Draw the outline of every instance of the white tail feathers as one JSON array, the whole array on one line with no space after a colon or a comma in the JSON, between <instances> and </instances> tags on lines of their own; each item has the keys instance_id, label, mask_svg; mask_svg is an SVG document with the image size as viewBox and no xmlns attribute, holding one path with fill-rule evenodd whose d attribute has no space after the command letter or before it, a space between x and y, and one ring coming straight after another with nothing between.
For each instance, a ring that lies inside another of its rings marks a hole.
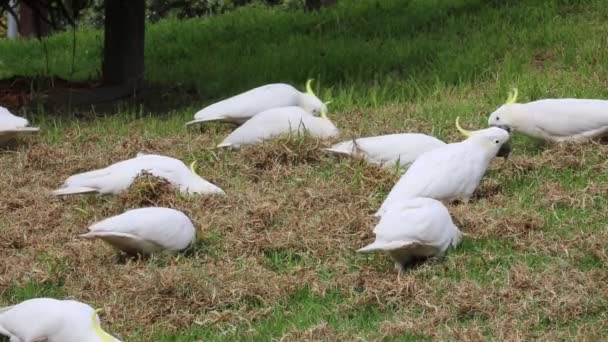
<instances>
[{"instance_id":1,"label":"white tail feathers","mask_svg":"<svg viewBox=\"0 0 608 342\"><path fill-rule=\"evenodd\" d=\"M78 194L96 192L97 190L98 189L87 187L65 187L67 188L62 188L52 191L52 194L56 196L62 196L67 195Z\"/></svg>"},{"instance_id":2,"label":"white tail feathers","mask_svg":"<svg viewBox=\"0 0 608 342\"><path fill-rule=\"evenodd\" d=\"M210 117L197 119L187 122L186 125L187 126L194 124L199 123L207 122L218 121L222 122L226 120L226 118L221 116L216 116L218 117Z\"/></svg>"},{"instance_id":3,"label":"white tail feathers","mask_svg":"<svg viewBox=\"0 0 608 342\"><path fill-rule=\"evenodd\" d=\"M131 239L136 238L131 234L117 232L99 231L100 232L92 231L90 232L79 235L80 238L91 239L98 238L111 237L124 238Z\"/></svg>"},{"instance_id":4,"label":"white tail feathers","mask_svg":"<svg viewBox=\"0 0 608 342\"><path fill-rule=\"evenodd\" d=\"M334 147L330 148L325 148L321 150L332 153L337 154L351 155L352 153L352 151L347 149L343 149Z\"/></svg>"},{"instance_id":5,"label":"white tail feathers","mask_svg":"<svg viewBox=\"0 0 608 342\"><path fill-rule=\"evenodd\" d=\"M21 128L16 128L9 130L3 131L1 132L16 133L26 133L30 132L33 133L41 131L39 127L19 127Z\"/></svg>"},{"instance_id":6,"label":"white tail feathers","mask_svg":"<svg viewBox=\"0 0 608 342\"><path fill-rule=\"evenodd\" d=\"M383 250L387 251L391 250L400 249L412 243L408 241L394 241L390 242L380 241L375 241L368 245L357 250L357 252L369 252L379 250Z\"/></svg>"}]
</instances>

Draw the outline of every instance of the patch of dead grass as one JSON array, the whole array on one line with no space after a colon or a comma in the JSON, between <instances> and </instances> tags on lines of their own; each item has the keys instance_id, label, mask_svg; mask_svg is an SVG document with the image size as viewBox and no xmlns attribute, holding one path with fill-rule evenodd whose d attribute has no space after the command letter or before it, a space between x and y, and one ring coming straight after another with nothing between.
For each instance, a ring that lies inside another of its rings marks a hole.
<instances>
[{"instance_id":1,"label":"patch of dead grass","mask_svg":"<svg viewBox=\"0 0 608 342\"><path fill-rule=\"evenodd\" d=\"M105 309L103 320L108 329L124 337L143 326L176 331L193 325L249 324L268 315L271 306L305 284L318 296L336 288L346 295L349 306L372 305L405 313L394 320L382 323L379 335L396 336L405 331L436 338L483 339L489 326L497 339L529 338L545 317L560 322L597 311L597 306L583 298L596 298L607 288L599 282L606 279L598 270L582 271L575 268L556 269L556 265L540 273L520 263L508 270L508 277L487 284L438 277L435 272L447 266L445 262L432 262L397 277L387 256L377 254L362 258L354 255L354 250L372 238L375 221L371 215L400 175L358 159L338 160L321 152L323 142L311 138L293 139L280 138L234 152L217 151L200 169L201 176L225 185L227 196L182 196L162 180L143 174L126 193L116 196L75 196L64 199L51 198L49 191L59 186L67 176L133 157L138 151L158 151L181 159L208 152L201 147L213 145L208 137L168 135L160 140L133 135L125 138L94 136L84 139L75 130L66 132L65 142L55 145L41 143L10 153L0 154L0 162L11 167L0 169L0 188L8 190L0 203L3 238L0 244L0 292L33 281L58 281L68 294ZM504 184L486 176L471 203L449 206L456 224L473 238L512 239L520 252L534 249L552 256L563 254L567 261L591 255L606 263L605 235L581 235L568 240L543 239L544 218L533 208L527 208L505 193ZM192 254L156 257L119 264L113 260L115 253L108 245L75 238L91 223L132 208L150 205L167 206L183 211L194 221L201 247ZM306 329L292 328L282 336L283 340L337 340L346 338L323 322ZM546 183L547 200L577 206L584 195ZM270 252L302 256L296 263L284 262L279 270L268 266ZM532 170L545 164L521 157L512 166ZM586 193L603 197L607 190L600 182L591 183ZM510 168L498 160L492 167L508 176ZM330 271L329 279L318 276L320 266ZM567 283L572 276L576 289L569 293ZM466 262L466 255L456 259L457 267ZM580 153L568 149L557 154ZM582 162L589 167L591 157ZM556 302L558 294L567 298Z\"/></svg>"}]
</instances>

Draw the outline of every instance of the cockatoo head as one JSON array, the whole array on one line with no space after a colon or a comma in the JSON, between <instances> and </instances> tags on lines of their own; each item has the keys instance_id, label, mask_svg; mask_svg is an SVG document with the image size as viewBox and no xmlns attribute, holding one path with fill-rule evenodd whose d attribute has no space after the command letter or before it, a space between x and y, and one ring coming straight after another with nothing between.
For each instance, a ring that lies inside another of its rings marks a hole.
<instances>
[{"instance_id":1,"label":"cockatoo head","mask_svg":"<svg viewBox=\"0 0 608 342\"><path fill-rule=\"evenodd\" d=\"M509 141L510 136L508 131L502 128L496 127L492 127L485 129L473 131L469 131L462 128L459 123L459 119L457 116L456 123L456 127L461 133L467 137L466 141L471 141L482 147L484 151L486 151L489 156L493 157L495 156L507 158L511 151L511 147Z\"/></svg>"},{"instance_id":2,"label":"cockatoo head","mask_svg":"<svg viewBox=\"0 0 608 342\"><path fill-rule=\"evenodd\" d=\"M190 175L188 175L188 180L181 185L180 191L185 192L191 194L198 194L221 193L225 193L220 188L208 182L201 177L197 174L195 169L196 161L195 161L190 164Z\"/></svg>"},{"instance_id":3,"label":"cockatoo head","mask_svg":"<svg viewBox=\"0 0 608 342\"><path fill-rule=\"evenodd\" d=\"M311 85L313 80L309 79L306 84L306 93L301 93L299 101L299 106L305 110L315 115L321 116L323 118L327 119L327 114L328 110L326 105L332 102L330 101L323 103L314 93Z\"/></svg>"},{"instance_id":4,"label":"cockatoo head","mask_svg":"<svg viewBox=\"0 0 608 342\"><path fill-rule=\"evenodd\" d=\"M519 119L523 116L522 105L516 102L517 100L518 92L515 87L510 93L507 101L489 116L488 122L488 126L493 127L497 127L505 129L509 133L513 130L524 130L522 126L527 121Z\"/></svg>"}]
</instances>

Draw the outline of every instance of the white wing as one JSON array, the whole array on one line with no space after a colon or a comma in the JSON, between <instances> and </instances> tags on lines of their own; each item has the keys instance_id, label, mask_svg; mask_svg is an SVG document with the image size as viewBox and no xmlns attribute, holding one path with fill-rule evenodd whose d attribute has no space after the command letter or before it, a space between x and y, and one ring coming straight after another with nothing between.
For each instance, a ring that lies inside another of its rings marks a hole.
<instances>
[{"instance_id":1,"label":"white wing","mask_svg":"<svg viewBox=\"0 0 608 342\"><path fill-rule=\"evenodd\" d=\"M218 147L224 147L231 146L236 147L248 144L254 144L278 135L296 132L300 133L307 131L313 136L321 138L326 138L334 136L338 134L337 128L328 120L321 118L315 117L301 108L292 106L292 107L275 108L256 115L228 135Z\"/></svg>"},{"instance_id":2,"label":"white wing","mask_svg":"<svg viewBox=\"0 0 608 342\"><path fill-rule=\"evenodd\" d=\"M545 99L528 103L523 105L526 111L526 115L531 115L533 119L535 126L540 130L551 136L562 137L572 136L594 131L600 129L604 129L608 128L608 100L580 99Z\"/></svg>"},{"instance_id":3,"label":"white wing","mask_svg":"<svg viewBox=\"0 0 608 342\"><path fill-rule=\"evenodd\" d=\"M391 204L407 199L417 197L427 197L439 200L450 200L469 195L479 182L487 166L482 164L481 158L476 158L475 152L462 143L453 143L434 149L419 156L392 189L383 203L378 213L381 216Z\"/></svg>"},{"instance_id":4,"label":"white wing","mask_svg":"<svg viewBox=\"0 0 608 342\"><path fill-rule=\"evenodd\" d=\"M7 333L11 337L11 341L34 341L42 337L50 337L62 328L58 315L61 311L61 301L49 298L37 298L28 300L8 308L0 313L0 332ZM32 324L32 319L35 319L36 324Z\"/></svg>"},{"instance_id":5,"label":"white wing","mask_svg":"<svg viewBox=\"0 0 608 342\"><path fill-rule=\"evenodd\" d=\"M141 169L138 170L132 162L133 159L114 164L106 168L85 172L68 177L61 188L53 191L53 194L58 196L91 192L98 192L103 194L110 193L116 194L128 188L135 178Z\"/></svg>"},{"instance_id":6,"label":"white wing","mask_svg":"<svg viewBox=\"0 0 608 342\"><path fill-rule=\"evenodd\" d=\"M10 130L14 130L28 126L29 124L28 120L17 116L11 113L5 108L0 106L0 131Z\"/></svg>"},{"instance_id":7,"label":"white wing","mask_svg":"<svg viewBox=\"0 0 608 342\"><path fill-rule=\"evenodd\" d=\"M402 133L360 138L355 139L355 144L352 140L339 143L326 150L333 152L353 155L362 154L369 162L376 163L385 163L392 164L398 162L403 165L409 165L420 155L435 148L446 145L439 139L424 134L414 133Z\"/></svg>"},{"instance_id":8,"label":"white wing","mask_svg":"<svg viewBox=\"0 0 608 342\"><path fill-rule=\"evenodd\" d=\"M259 113L272 108L290 106L294 106L298 104L298 99L301 93L292 86L285 84L269 84L248 91L206 107L196 113L193 120L187 124L198 122L219 120L232 122L241 123Z\"/></svg>"},{"instance_id":9,"label":"white wing","mask_svg":"<svg viewBox=\"0 0 608 342\"><path fill-rule=\"evenodd\" d=\"M389 208L374 230L377 240L359 251L386 250L394 250L403 248L409 245L416 246L430 247L439 251L445 251L457 232L446 207L441 203L435 200L427 198L414 198L400 203Z\"/></svg>"},{"instance_id":10,"label":"white wing","mask_svg":"<svg viewBox=\"0 0 608 342\"><path fill-rule=\"evenodd\" d=\"M130 210L120 215L108 218L92 225L89 229L89 233L82 235L82 237L98 237L110 242L114 241L118 248L124 248L130 246L138 251L149 252L161 248L173 251L179 251L188 247L195 237L195 230L189 218L181 212L173 209L157 207ZM134 250L126 250L130 253Z\"/></svg>"}]
</instances>

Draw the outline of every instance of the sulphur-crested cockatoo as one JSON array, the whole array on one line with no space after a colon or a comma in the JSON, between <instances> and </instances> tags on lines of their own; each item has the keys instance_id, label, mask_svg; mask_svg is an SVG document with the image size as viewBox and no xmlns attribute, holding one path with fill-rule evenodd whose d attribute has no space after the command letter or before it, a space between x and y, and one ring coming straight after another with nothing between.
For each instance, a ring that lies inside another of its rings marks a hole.
<instances>
[{"instance_id":1,"label":"sulphur-crested cockatoo","mask_svg":"<svg viewBox=\"0 0 608 342\"><path fill-rule=\"evenodd\" d=\"M330 121L324 113L319 117L312 116L300 107L291 106L271 109L258 114L240 126L228 135L218 147L232 147L237 148L243 145L258 143L262 141L282 134L293 133L302 133L307 132L312 136L320 138L327 138L336 136L339 132L335 125Z\"/></svg>"},{"instance_id":2,"label":"sulphur-crested cockatoo","mask_svg":"<svg viewBox=\"0 0 608 342\"><path fill-rule=\"evenodd\" d=\"M190 219L183 213L174 209L159 207L149 207L126 211L122 214L105 219L96 223L89 227L89 232L79 236L85 238L97 238L103 240L117 249L133 255L138 254L148 255L155 252L164 251L175 253L186 249L195 240L195 229Z\"/></svg>"},{"instance_id":3,"label":"sulphur-crested cockatoo","mask_svg":"<svg viewBox=\"0 0 608 342\"><path fill-rule=\"evenodd\" d=\"M35 127L28 127L29 123L27 119L16 116L11 113L5 108L0 106L0 143L4 143L12 139L24 134L29 134L34 133L39 131L39 128Z\"/></svg>"},{"instance_id":4,"label":"sulphur-crested cockatoo","mask_svg":"<svg viewBox=\"0 0 608 342\"><path fill-rule=\"evenodd\" d=\"M297 106L303 109L312 115L320 115L327 112L327 103L323 103L314 93L311 86L312 80L308 80L306 86L306 93L302 93L292 86L287 84L270 84L259 87L211 105L204 108L195 114L194 120L187 123L187 125L201 122L212 121L230 122L232 123L241 124L259 113L274 108L293 106Z\"/></svg>"},{"instance_id":5,"label":"sulphur-crested cockatoo","mask_svg":"<svg viewBox=\"0 0 608 342\"><path fill-rule=\"evenodd\" d=\"M100 325L100 321L96 311L88 305L74 300L58 300L50 298L37 298L24 301L16 305L0 309L0 335L8 336L12 342L121 342L103 330Z\"/></svg>"},{"instance_id":6,"label":"sulphur-crested cockatoo","mask_svg":"<svg viewBox=\"0 0 608 342\"><path fill-rule=\"evenodd\" d=\"M374 242L358 250L358 252L369 252L379 250L386 251L394 259L396 270L401 271L413 260L431 257L443 257L450 246L455 247L459 244L462 234L454 224L446 207L440 202L434 199L418 197L405 200L394 205L384 214L374 230L376 237Z\"/></svg>"},{"instance_id":7,"label":"sulphur-crested cockatoo","mask_svg":"<svg viewBox=\"0 0 608 342\"><path fill-rule=\"evenodd\" d=\"M497 156L506 156L510 153L509 134L506 130L496 127L489 128L471 132L461 128L457 119L456 124L460 132L469 137L465 140L457 143L451 143L427 152L418 157L392 189L375 216L382 216L390 206L410 198L419 197L426 197L448 202L459 199L465 202L469 200L479 183L492 159Z\"/></svg>"},{"instance_id":8,"label":"sulphur-crested cockatoo","mask_svg":"<svg viewBox=\"0 0 608 342\"><path fill-rule=\"evenodd\" d=\"M535 138L557 143L564 142L582 142L608 134L608 100L563 98L564 99L544 99L526 103L517 103L517 89L514 89L505 104L500 107L489 116L488 122L489 126L502 126Z\"/></svg>"},{"instance_id":9,"label":"sulphur-crested cockatoo","mask_svg":"<svg viewBox=\"0 0 608 342\"><path fill-rule=\"evenodd\" d=\"M434 137L419 133L404 133L400 134L392 134L360 138L338 143L325 150L333 153L359 156L365 159L371 163L380 164L391 167L397 165L404 167L408 166L420 155L431 150L445 145L445 143Z\"/></svg>"},{"instance_id":10,"label":"sulphur-crested cockatoo","mask_svg":"<svg viewBox=\"0 0 608 342\"><path fill-rule=\"evenodd\" d=\"M196 194L205 194L224 193L220 188L205 180L195 173L193 162L190 169L178 159L159 155L138 153L137 157L113 164L105 168L73 175L67 179L62 187L52 192L55 196L96 192L103 194L117 194L129 188L138 175L145 171L155 176L164 178L183 193Z\"/></svg>"}]
</instances>

